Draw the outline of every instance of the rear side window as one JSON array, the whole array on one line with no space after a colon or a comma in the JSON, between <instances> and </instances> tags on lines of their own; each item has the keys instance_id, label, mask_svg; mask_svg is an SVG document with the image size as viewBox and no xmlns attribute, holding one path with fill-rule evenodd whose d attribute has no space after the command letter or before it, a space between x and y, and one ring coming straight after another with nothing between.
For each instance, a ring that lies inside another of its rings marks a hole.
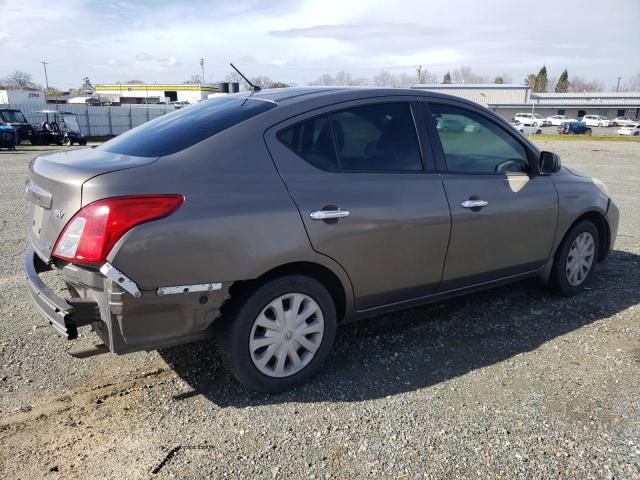
<instances>
[{"instance_id":1,"label":"rear side window","mask_svg":"<svg viewBox=\"0 0 640 480\"><path fill-rule=\"evenodd\" d=\"M336 112L330 115L333 130L341 164L341 169L345 171L417 171L422 170L421 154L412 114L408 103L382 103L348 109Z\"/></svg>"},{"instance_id":2,"label":"rear side window","mask_svg":"<svg viewBox=\"0 0 640 480\"><path fill-rule=\"evenodd\" d=\"M299 123L280 132L277 138L308 162L317 167L326 170L352 172L422 171L422 159L416 131L409 103L381 103L342 110Z\"/></svg>"},{"instance_id":3,"label":"rear side window","mask_svg":"<svg viewBox=\"0 0 640 480\"><path fill-rule=\"evenodd\" d=\"M126 155L146 157L155 157L168 155L185 149L239 123L275 107L274 103L249 99L245 97L229 97L203 101L194 106L181 109L148 122L124 133L99 147L109 152Z\"/></svg>"},{"instance_id":4,"label":"rear side window","mask_svg":"<svg viewBox=\"0 0 640 480\"><path fill-rule=\"evenodd\" d=\"M282 131L278 135L279 140L301 157L309 163L320 169L334 171L338 169L338 163L330 123L327 115L301 122Z\"/></svg>"}]
</instances>

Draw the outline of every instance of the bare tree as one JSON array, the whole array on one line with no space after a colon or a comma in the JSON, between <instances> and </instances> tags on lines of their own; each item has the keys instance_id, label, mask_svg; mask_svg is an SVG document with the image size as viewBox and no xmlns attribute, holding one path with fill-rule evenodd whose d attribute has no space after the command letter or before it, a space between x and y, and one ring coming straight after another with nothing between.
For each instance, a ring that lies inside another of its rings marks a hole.
<instances>
[{"instance_id":1,"label":"bare tree","mask_svg":"<svg viewBox=\"0 0 640 480\"><path fill-rule=\"evenodd\" d=\"M373 84L377 86L388 87L397 87L397 79L391 74L384 70L378 74L373 77Z\"/></svg>"},{"instance_id":2,"label":"bare tree","mask_svg":"<svg viewBox=\"0 0 640 480\"><path fill-rule=\"evenodd\" d=\"M273 83L274 83L272 79L266 76L257 76L250 79L253 84L261 88L262 89L270 88Z\"/></svg>"},{"instance_id":3,"label":"bare tree","mask_svg":"<svg viewBox=\"0 0 640 480\"><path fill-rule=\"evenodd\" d=\"M189 79L183 82L185 84L201 84L201 76L198 74L192 74Z\"/></svg>"},{"instance_id":4,"label":"bare tree","mask_svg":"<svg viewBox=\"0 0 640 480\"><path fill-rule=\"evenodd\" d=\"M16 70L9 75L1 80L0 79L0 83L4 84L7 88L12 89L41 89L41 86L33 82L32 75L23 71Z\"/></svg>"},{"instance_id":5,"label":"bare tree","mask_svg":"<svg viewBox=\"0 0 640 480\"><path fill-rule=\"evenodd\" d=\"M626 80L623 85L622 87L623 91L634 92L640 92L640 73L639 73L635 75L634 75Z\"/></svg>"},{"instance_id":6,"label":"bare tree","mask_svg":"<svg viewBox=\"0 0 640 480\"><path fill-rule=\"evenodd\" d=\"M574 92L601 92L605 90L605 87L603 82L599 80L585 80L583 77L574 76L570 82L569 91Z\"/></svg>"},{"instance_id":7,"label":"bare tree","mask_svg":"<svg viewBox=\"0 0 640 480\"><path fill-rule=\"evenodd\" d=\"M320 75L315 81L311 82L312 85L321 86L336 85L336 79L329 74L324 74Z\"/></svg>"},{"instance_id":8,"label":"bare tree","mask_svg":"<svg viewBox=\"0 0 640 480\"><path fill-rule=\"evenodd\" d=\"M462 83L466 84L473 83L488 83L489 81L487 77L481 75L475 74L470 66L462 66L453 70L451 73L452 83Z\"/></svg>"},{"instance_id":9,"label":"bare tree","mask_svg":"<svg viewBox=\"0 0 640 480\"><path fill-rule=\"evenodd\" d=\"M353 85L353 79L351 73L345 72L346 71L341 71L336 74L335 81L335 85L347 86L352 85Z\"/></svg>"}]
</instances>

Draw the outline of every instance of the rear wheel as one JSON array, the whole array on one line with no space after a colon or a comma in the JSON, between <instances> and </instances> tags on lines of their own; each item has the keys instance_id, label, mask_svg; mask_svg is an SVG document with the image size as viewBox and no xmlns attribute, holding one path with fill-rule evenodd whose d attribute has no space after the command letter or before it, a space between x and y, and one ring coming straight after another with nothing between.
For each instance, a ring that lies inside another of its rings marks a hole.
<instances>
[{"instance_id":1,"label":"rear wheel","mask_svg":"<svg viewBox=\"0 0 640 480\"><path fill-rule=\"evenodd\" d=\"M223 362L241 383L253 390L268 392L276 392L286 390L307 380L317 372L329 354L334 340L337 322L334 302L327 289L315 279L301 275L288 275L272 279L260 285L236 305L232 306L228 316L222 320L215 337Z\"/></svg>"},{"instance_id":2,"label":"rear wheel","mask_svg":"<svg viewBox=\"0 0 640 480\"><path fill-rule=\"evenodd\" d=\"M572 227L565 237L556 254L549 282L553 289L566 296L573 296L580 292L591 279L593 275L599 251L599 240L598 231L594 224L587 220L583 220Z\"/></svg>"}]
</instances>

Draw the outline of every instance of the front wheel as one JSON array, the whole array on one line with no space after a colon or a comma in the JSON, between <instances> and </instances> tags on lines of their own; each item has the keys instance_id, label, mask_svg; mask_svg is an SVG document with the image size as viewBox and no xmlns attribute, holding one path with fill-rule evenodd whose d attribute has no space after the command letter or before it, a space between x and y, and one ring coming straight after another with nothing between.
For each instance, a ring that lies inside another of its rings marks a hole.
<instances>
[{"instance_id":1,"label":"front wheel","mask_svg":"<svg viewBox=\"0 0 640 480\"><path fill-rule=\"evenodd\" d=\"M72 146L73 142L72 142L70 137L66 137L64 140L63 144L67 147Z\"/></svg>"},{"instance_id":2,"label":"front wheel","mask_svg":"<svg viewBox=\"0 0 640 480\"><path fill-rule=\"evenodd\" d=\"M598 231L594 224L587 220L583 220L572 227L566 235L556 254L549 281L554 290L566 296L573 296L580 292L592 278L599 252L599 238Z\"/></svg>"},{"instance_id":3,"label":"front wheel","mask_svg":"<svg viewBox=\"0 0 640 480\"><path fill-rule=\"evenodd\" d=\"M276 392L286 390L311 378L320 368L331 351L337 325L336 310L333 300L327 289L319 282L311 277L300 275L288 275L269 280L255 288L251 293L230 308L221 321L216 334L216 340L224 364L242 384L253 390L265 392Z\"/></svg>"}]
</instances>

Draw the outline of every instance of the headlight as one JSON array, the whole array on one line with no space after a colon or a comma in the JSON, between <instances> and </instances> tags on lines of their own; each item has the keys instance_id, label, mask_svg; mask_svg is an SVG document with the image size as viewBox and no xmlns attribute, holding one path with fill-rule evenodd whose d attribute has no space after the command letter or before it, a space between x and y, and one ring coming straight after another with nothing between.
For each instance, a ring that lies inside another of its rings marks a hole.
<instances>
[{"instance_id":1,"label":"headlight","mask_svg":"<svg viewBox=\"0 0 640 480\"><path fill-rule=\"evenodd\" d=\"M610 193L605 183L595 178L591 178L594 184L602 194L609 198L610 197Z\"/></svg>"}]
</instances>

